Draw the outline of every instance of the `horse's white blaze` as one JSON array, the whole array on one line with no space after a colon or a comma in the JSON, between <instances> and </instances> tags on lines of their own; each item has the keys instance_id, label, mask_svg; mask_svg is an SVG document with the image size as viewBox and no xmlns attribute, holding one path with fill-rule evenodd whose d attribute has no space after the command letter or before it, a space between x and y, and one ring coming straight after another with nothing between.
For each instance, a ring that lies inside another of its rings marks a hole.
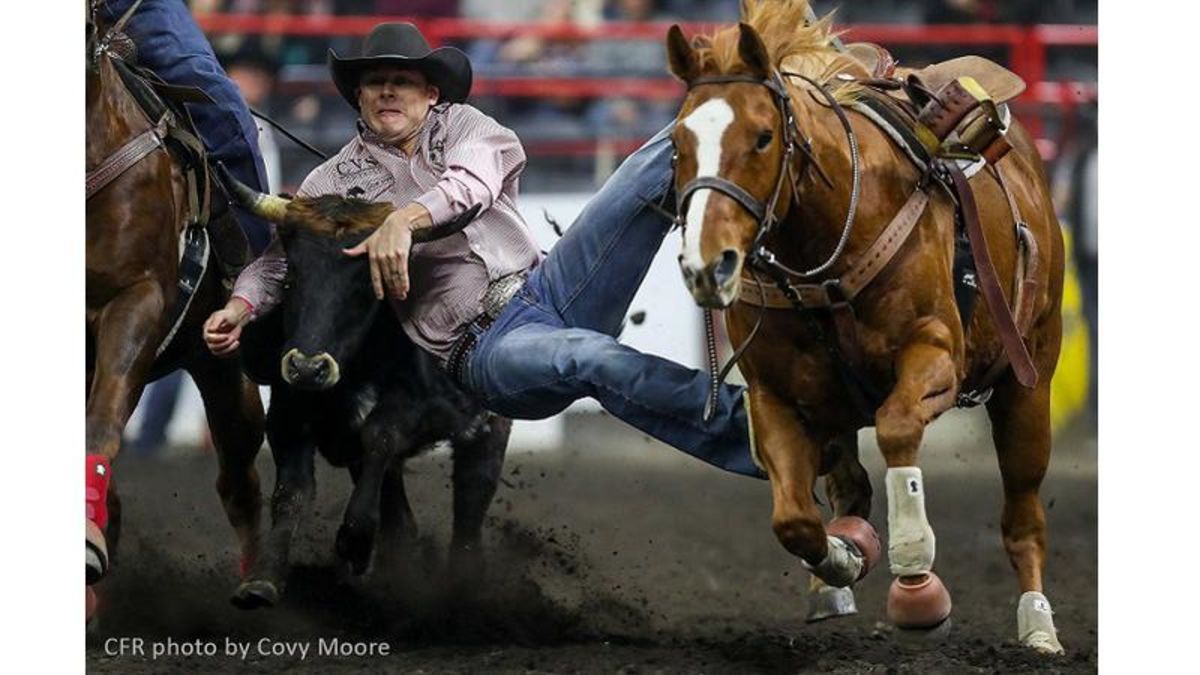
<instances>
[{"instance_id":1,"label":"horse's white blaze","mask_svg":"<svg viewBox=\"0 0 1200 675\"><path fill-rule=\"evenodd\" d=\"M697 177L716 176L719 170L722 150L722 136L734 118L734 111L725 99L715 98L702 104L684 119L682 124L694 134L697 140ZM711 189L702 189L693 194L686 216L687 228L683 236L683 264L698 273L705 266L700 251L700 242L702 238L704 216Z\"/></svg>"}]
</instances>

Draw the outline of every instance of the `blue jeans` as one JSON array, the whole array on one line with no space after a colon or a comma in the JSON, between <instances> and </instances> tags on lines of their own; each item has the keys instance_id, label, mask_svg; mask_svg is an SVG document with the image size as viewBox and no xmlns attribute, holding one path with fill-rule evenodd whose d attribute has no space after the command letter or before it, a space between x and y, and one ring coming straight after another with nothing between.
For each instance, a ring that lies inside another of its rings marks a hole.
<instances>
[{"instance_id":1,"label":"blue jeans","mask_svg":"<svg viewBox=\"0 0 1200 675\"><path fill-rule=\"evenodd\" d=\"M557 414L578 398L592 397L613 415L640 430L699 459L732 472L763 478L751 458L742 387L726 385L721 389L715 413L708 423L701 420L709 389L709 374L619 344L615 337L632 300L672 224L645 204L662 199L672 182L671 148L668 126L627 159L588 205L489 329L483 332L464 370L465 383L493 412L519 419L539 419Z\"/></svg>"},{"instance_id":2,"label":"blue jeans","mask_svg":"<svg viewBox=\"0 0 1200 675\"><path fill-rule=\"evenodd\" d=\"M258 144L258 131L240 91L224 72L204 34L197 25L183 0L144 0L125 26L125 31L137 45L139 63L153 71L168 83L199 87L214 100L215 104L186 104L211 160L224 163L234 176L246 184L261 191L267 191L266 171ZM249 241L253 253L258 256L269 242L271 230L267 222L239 208L235 208L236 216ZM102 8L106 8L107 25L111 25L133 4L134 0L109 0Z\"/></svg>"}]
</instances>

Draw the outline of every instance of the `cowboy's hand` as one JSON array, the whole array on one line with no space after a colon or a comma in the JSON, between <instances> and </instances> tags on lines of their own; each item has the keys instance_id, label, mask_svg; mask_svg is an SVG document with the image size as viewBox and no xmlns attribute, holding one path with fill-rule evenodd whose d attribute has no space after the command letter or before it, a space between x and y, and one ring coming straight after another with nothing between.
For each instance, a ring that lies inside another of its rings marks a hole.
<instances>
[{"instance_id":1,"label":"cowboy's hand","mask_svg":"<svg viewBox=\"0 0 1200 675\"><path fill-rule=\"evenodd\" d=\"M385 296L385 287L392 297L401 300L405 299L410 288L408 276L408 258L412 243L412 232L413 224L408 214L401 208L390 214L379 228L361 243L350 249L344 249L345 254L351 256L359 256L365 253L369 256L371 280L377 299L383 300Z\"/></svg>"},{"instance_id":2,"label":"cowboy's hand","mask_svg":"<svg viewBox=\"0 0 1200 675\"><path fill-rule=\"evenodd\" d=\"M250 309L248 304L240 298L235 297L230 299L225 307L213 313L206 321L203 327L203 338L210 351L215 355L221 357L225 357L233 355L240 345L240 336L242 332L242 328L250 319Z\"/></svg>"}]
</instances>

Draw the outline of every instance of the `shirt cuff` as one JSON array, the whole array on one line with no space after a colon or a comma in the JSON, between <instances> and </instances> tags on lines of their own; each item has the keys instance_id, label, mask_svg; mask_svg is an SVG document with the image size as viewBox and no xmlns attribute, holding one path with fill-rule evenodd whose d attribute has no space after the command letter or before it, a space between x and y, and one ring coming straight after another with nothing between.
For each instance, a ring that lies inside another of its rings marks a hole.
<instances>
[{"instance_id":1,"label":"shirt cuff","mask_svg":"<svg viewBox=\"0 0 1200 675\"><path fill-rule=\"evenodd\" d=\"M448 222L457 215L448 199L443 191L436 187L416 198L414 202L422 205L429 212L433 226Z\"/></svg>"},{"instance_id":2,"label":"shirt cuff","mask_svg":"<svg viewBox=\"0 0 1200 675\"><path fill-rule=\"evenodd\" d=\"M256 304L244 295L234 292L229 299L236 299L240 300L246 304L248 315L253 319L257 319Z\"/></svg>"}]
</instances>

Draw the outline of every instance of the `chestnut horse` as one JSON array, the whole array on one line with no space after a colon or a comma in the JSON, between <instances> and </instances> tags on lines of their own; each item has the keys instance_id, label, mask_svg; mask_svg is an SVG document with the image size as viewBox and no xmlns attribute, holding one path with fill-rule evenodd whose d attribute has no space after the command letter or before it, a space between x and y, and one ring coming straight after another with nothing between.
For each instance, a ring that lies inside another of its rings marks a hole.
<instances>
[{"instance_id":1,"label":"chestnut horse","mask_svg":"<svg viewBox=\"0 0 1200 675\"><path fill-rule=\"evenodd\" d=\"M205 318L224 303L226 293L215 263L208 266L169 345L158 354L172 328L180 275L180 243L190 214L184 170L166 149L158 121L149 119L127 90L114 63L111 37L90 18L86 80L86 162L89 186L86 207L86 304L87 348L86 444L89 494L86 542L88 585L95 583L107 573L119 530L119 502L112 481L112 464L120 450L123 430L146 383L180 367L192 375L202 395L219 463L216 487L239 542L244 567L257 549L261 496L258 478L253 463L263 439L263 412L257 389L241 372L237 360L218 360L203 347L200 328ZM139 152L137 138L152 140ZM127 167L111 158L132 157ZM95 599L89 587L89 616ZM158 135L144 135L158 126Z\"/></svg>"},{"instance_id":2,"label":"chestnut horse","mask_svg":"<svg viewBox=\"0 0 1200 675\"><path fill-rule=\"evenodd\" d=\"M880 124L849 104L867 87L901 88L900 79L884 83L844 50L831 31L831 17L806 22L808 0L744 0L743 23L688 42L676 25L667 39L670 70L689 87L674 128L678 218L683 230L682 272L689 290L702 308L721 308L748 387L755 455L772 482L774 530L780 542L814 574L809 619L854 612L851 585L866 573L879 544L867 519L872 491L853 441L855 430L873 424L887 468L888 557L894 580L886 608L898 627L924 629L947 625L951 596L933 572L934 534L926 516L918 452L925 426L969 392L991 388L987 407L1004 487L1001 535L1021 590L1017 629L1021 642L1044 653L1062 652L1041 582L1046 553L1045 517L1038 493L1052 451L1048 392L1060 349L1063 245L1041 160L1027 132L1013 120L1006 130L1011 152L970 179L968 195L954 189L950 170L922 171ZM973 255L990 248L996 278L1024 282L1028 318L1010 353L991 300L963 324L954 279L957 202L964 202L963 223L977 213L988 247L972 239ZM825 525L814 495L815 478L826 473L836 519ZM1019 250L1013 220L1023 220L1030 240ZM894 223L907 219L905 234L891 239ZM867 267L866 282L847 287ZM768 291L786 300L769 302Z\"/></svg>"}]
</instances>

